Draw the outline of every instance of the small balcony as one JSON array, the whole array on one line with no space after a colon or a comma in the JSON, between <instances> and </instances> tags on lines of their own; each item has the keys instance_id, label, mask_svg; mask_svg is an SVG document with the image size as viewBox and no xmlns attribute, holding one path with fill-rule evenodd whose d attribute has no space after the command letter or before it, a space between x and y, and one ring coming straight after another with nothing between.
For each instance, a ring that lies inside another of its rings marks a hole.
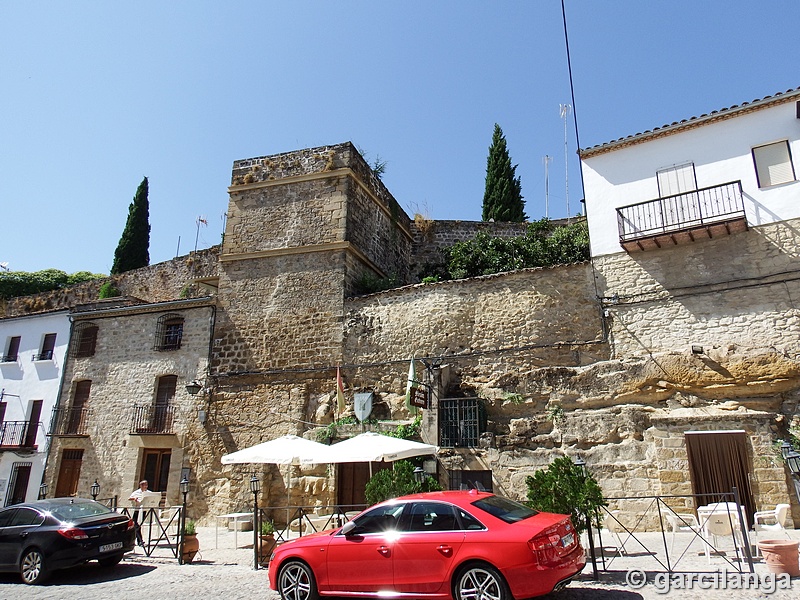
<instances>
[{"instance_id":1,"label":"small balcony","mask_svg":"<svg viewBox=\"0 0 800 600\"><path fill-rule=\"evenodd\" d=\"M172 434L175 409L173 405L169 404L165 405L151 405L136 405L133 409L133 419L130 433L136 435L163 434Z\"/></svg>"},{"instance_id":2,"label":"small balcony","mask_svg":"<svg viewBox=\"0 0 800 600\"><path fill-rule=\"evenodd\" d=\"M88 431L87 424L89 420L90 409L84 408L60 408L54 410L54 414L52 424L51 436L88 436Z\"/></svg>"},{"instance_id":3,"label":"small balcony","mask_svg":"<svg viewBox=\"0 0 800 600\"><path fill-rule=\"evenodd\" d=\"M628 252L643 251L675 245L746 231L748 227L744 208L741 181L723 184L617 208L617 216L621 246Z\"/></svg>"},{"instance_id":4,"label":"small balcony","mask_svg":"<svg viewBox=\"0 0 800 600\"><path fill-rule=\"evenodd\" d=\"M34 449L36 446L36 439L39 423L32 423L28 421L7 421L0 423L0 450L15 449Z\"/></svg>"}]
</instances>

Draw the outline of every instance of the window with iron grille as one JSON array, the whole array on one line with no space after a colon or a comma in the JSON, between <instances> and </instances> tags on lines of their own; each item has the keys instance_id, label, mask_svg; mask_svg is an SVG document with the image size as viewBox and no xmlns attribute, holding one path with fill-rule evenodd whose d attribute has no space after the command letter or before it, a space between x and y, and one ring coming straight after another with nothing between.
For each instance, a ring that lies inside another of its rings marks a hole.
<instances>
[{"instance_id":1,"label":"window with iron grille","mask_svg":"<svg viewBox=\"0 0 800 600\"><path fill-rule=\"evenodd\" d=\"M44 335L40 352L34 358L34 360L41 361L52 360L57 334L53 333L49 333Z\"/></svg>"},{"instance_id":2,"label":"window with iron grille","mask_svg":"<svg viewBox=\"0 0 800 600\"><path fill-rule=\"evenodd\" d=\"M9 338L8 345L7 345L5 354L2 357L2 362L16 362L18 358L18 354L21 340L21 336L14 336Z\"/></svg>"},{"instance_id":3,"label":"window with iron grille","mask_svg":"<svg viewBox=\"0 0 800 600\"><path fill-rule=\"evenodd\" d=\"M448 484L450 490L474 489L491 492L493 491L492 474L492 470L466 470L454 469L448 471Z\"/></svg>"},{"instance_id":4,"label":"window with iron grille","mask_svg":"<svg viewBox=\"0 0 800 600\"><path fill-rule=\"evenodd\" d=\"M154 349L161 351L177 350L181 347L184 319L181 315L173 314L166 314L158 318L157 325Z\"/></svg>"},{"instance_id":5,"label":"window with iron grille","mask_svg":"<svg viewBox=\"0 0 800 600\"><path fill-rule=\"evenodd\" d=\"M69 355L73 358L81 358L94 356L96 349L96 345L99 328L97 325L91 322L83 322L76 325L73 332L72 343Z\"/></svg>"},{"instance_id":6,"label":"window with iron grille","mask_svg":"<svg viewBox=\"0 0 800 600\"><path fill-rule=\"evenodd\" d=\"M477 447L481 433L485 430L486 424L485 406L476 398L468 398L466 399L445 399L439 401L440 445L444 447Z\"/></svg>"}]
</instances>

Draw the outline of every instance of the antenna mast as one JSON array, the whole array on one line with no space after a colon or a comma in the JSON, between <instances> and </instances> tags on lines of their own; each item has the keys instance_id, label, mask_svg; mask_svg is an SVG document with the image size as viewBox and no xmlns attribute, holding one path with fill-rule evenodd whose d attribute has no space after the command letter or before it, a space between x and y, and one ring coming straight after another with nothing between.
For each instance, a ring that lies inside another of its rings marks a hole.
<instances>
[{"instance_id":1,"label":"antenna mast","mask_svg":"<svg viewBox=\"0 0 800 600\"><path fill-rule=\"evenodd\" d=\"M545 172L545 218L549 219L549 163L553 160L549 155L545 155L543 159Z\"/></svg>"},{"instance_id":2,"label":"antenna mast","mask_svg":"<svg viewBox=\"0 0 800 600\"><path fill-rule=\"evenodd\" d=\"M570 104L560 104L560 114L564 121L564 131L565 175L566 206L568 223L570 218L569 194L568 189L568 148L567 125L567 117L572 108Z\"/></svg>"}]
</instances>

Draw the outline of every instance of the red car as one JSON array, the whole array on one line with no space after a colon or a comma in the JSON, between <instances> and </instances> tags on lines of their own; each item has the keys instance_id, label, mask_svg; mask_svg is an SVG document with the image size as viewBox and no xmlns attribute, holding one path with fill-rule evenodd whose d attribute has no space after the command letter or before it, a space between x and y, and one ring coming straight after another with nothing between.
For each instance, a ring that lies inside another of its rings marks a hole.
<instances>
[{"instance_id":1,"label":"red car","mask_svg":"<svg viewBox=\"0 0 800 600\"><path fill-rule=\"evenodd\" d=\"M399 596L462 600L511 600L543 595L562 588L584 568L587 559L568 516L538 512L518 503L490 493L469 490L424 493L393 499L371 507L340 528L303 537L279 546L272 556L269 569L270 588L279 592L283 600L315 600L320 596L363 597Z\"/></svg>"}]
</instances>

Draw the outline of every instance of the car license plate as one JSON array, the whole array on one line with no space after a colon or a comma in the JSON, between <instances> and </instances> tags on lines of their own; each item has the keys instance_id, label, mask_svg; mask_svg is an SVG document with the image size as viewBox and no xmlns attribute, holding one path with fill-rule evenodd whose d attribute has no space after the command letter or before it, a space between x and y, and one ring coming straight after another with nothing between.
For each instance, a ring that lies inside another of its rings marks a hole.
<instances>
[{"instance_id":1,"label":"car license plate","mask_svg":"<svg viewBox=\"0 0 800 600\"><path fill-rule=\"evenodd\" d=\"M121 549L123 546L122 542L116 542L111 544L101 545L99 548L99 552L103 553L119 549Z\"/></svg>"},{"instance_id":2,"label":"car license plate","mask_svg":"<svg viewBox=\"0 0 800 600\"><path fill-rule=\"evenodd\" d=\"M574 542L574 534L571 533L561 538L562 547L566 547L571 546Z\"/></svg>"}]
</instances>

